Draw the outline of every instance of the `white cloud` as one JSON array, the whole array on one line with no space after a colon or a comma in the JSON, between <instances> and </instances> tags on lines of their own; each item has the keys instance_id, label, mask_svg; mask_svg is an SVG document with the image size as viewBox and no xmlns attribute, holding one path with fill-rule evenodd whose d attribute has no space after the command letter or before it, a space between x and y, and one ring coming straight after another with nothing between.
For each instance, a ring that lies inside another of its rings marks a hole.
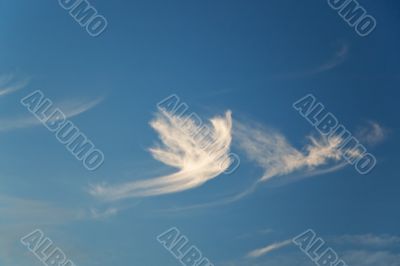
<instances>
[{"instance_id":1,"label":"white cloud","mask_svg":"<svg viewBox=\"0 0 400 266\"><path fill-rule=\"evenodd\" d=\"M309 137L310 143L301 150L297 149L290 144L283 135L273 130L257 125L242 124L237 122L235 128L234 134L238 141L239 145L245 152L251 160L253 160L264 169L264 173L260 181L266 181L278 176L286 175L300 170L304 170L310 175L317 171L322 171L317 167L335 164L335 168L340 165L341 157L341 153L339 148L342 139L334 138L329 140L325 138L317 139L313 137Z\"/></svg>"},{"instance_id":2,"label":"white cloud","mask_svg":"<svg viewBox=\"0 0 400 266\"><path fill-rule=\"evenodd\" d=\"M51 226L65 224L72 222L87 220L99 220L118 215L121 210L137 206L140 202L136 202L128 206L114 207L96 206L92 204L83 202L80 207L73 207L61 206L54 202L24 198L2 195L0 193L0 201L2 204L0 207L0 217L3 217L0 221L0 228L13 227L24 227L47 226Z\"/></svg>"},{"instance_id":3,"label":"white cloud","mask_svg":"<svg viewBox=\"0 0 400 266\"><path fill-rule=\"evenodd\" d=\"M90 100L81 99L61 101L61 102L53 104L52 109L59 108L64 112L66 118L70 118L78 115L87 111L91 109L103 101L103 97L100 97ZM31 127L38 126L42 124L39 120L29 113L27 112L23 115L16 115L12 117L0 118L0 131L7 131ZM7 95L23 88L28 84L28 80L24 79L16 81L14 75L8 74L10 75L0 75L0 97Z\"/></svg>"},{"instance_id":4,"label":"white cloud","mask_svg":"<svg viewBox=\"0 0 400 266\"><path fill-rule=\"evenodd\" d=\"M163 145L150 149L152 156L157 160L167 165L179 169L175 173L147 180L135 181L112 186L102 185L98 185L92 186L89 192L93 195L104 200L111 201L134 197L143 197L160 195L178 192L194 188L200 186L224 172L229 166L231 162L228 155L232 138L231 134L232 124L231 112L229 111L223 116L213 117L208 125L209 132L204 139L195 134L202 129L202 125L198 125L195 121L188 117L177 116L161 109L156 117L150 124L154 130L158 133Z\"/></svg>"},{"instance_id":5,"label":"white cloud","mask_svg":"<svg viewBox=\"0 0 400 266\"><path fill-rule=\"evenodd\" d=\"M207 203L191 205L189 206L169 209L168 211L179 211L210 207L228 204L235 202L254 192L262 182L266 182L274 178L291 174L296 172L298 175L279 180L282 184L295 181L309 177L338 171L348 164L341 159L341 151L337 149L342 140L338 138L333 138L329 140L322 138L318 140L309 136L310 143L301 150L297 149L290 144L283 135L274 130L268 129L260 125L248 123L245 124L235 120L233 134L238 145L246 154L250 160L254 161L263 168L264 172L262 176L247 188L241 192L219 200ZM355 154L352 156L359 156L359 154Z\"/></svg>"},{"instance_id":6,"label":"white cloud","mask_svg":"<svg viewBox=\"0 0 400 266\"><path fill-rule=\"evenodd\" d=\"M379 251L357 250L353 250L351 251L345 252L343 256L343 260L349 265L356 266L400 266L400 253L396 253L388 251Z\"/></svg>"},{"instance_id":7,"label":"white cloud","mask_svg":"<svg viewBox=\"0 0 400 266\"><path fill-rule=\"evenodd\" d=\"M348 44L343 42L338 42L336 50L335 49L332 55L319 65L310 68L289 73L277 75L274 75L275 78L287 78L287 79L308 77L319 74L324 72L329 71L337 67L345 62L348 56L350 48Z\"/></svg>"},{"instance_id":8,"label":"white cloud","mask_svg":"<svg viewBox=\"0 0 400 266\"><path fill-rule=\"evenodd\" d=\"M96 106L102 102L103 98L99 97L92 100L83 100L85 99L62 101L64 102L56 103L54 104L54 108L56 107L63 111L67 119L76 116L89 110ZM34 116L28 112L24 115L20 116L16 116L9 118L0 118L0 131L7 131L25 128L37 126L42 125L42 122L40 121Z\"/></svg>"},{"instance_id":9,"label":"white cloud","mask_svg":"<svg viewBox=\"0 0 400 266\"><path fill-rule=\"evenodd\" d=\"M76 248L76 244L69 244L67 232L66 234L64 225L81 221L92 221L102 219L117 214L119 210L112 208L107 209L103 212L92 208L70 207L64 207L52 202L25 198L21 198L10 196L0 195L0 236L0 265L13 265L17 266L36 265L40 265L40 262L30 254L29 250L21 244L19 240L25 235L34 230L40 229L46 232L51 232L51 236L58 235L63 235L57 239L62 239L64 242L57 242L71 257L83 260L86 258L86 253L82 253L80 248Z\"/></svg>"},{"instance_id":10,"label":"white cloud","mask_svg":"<svg viewBox=\"0 0 400 266\"><path fill-rule=\"evenodd\" d=\"M237 236L238 239L242 239L254 237L260 235L265 235L270 234L274 232L272 229L263 229L261 230L260 230L254 233L248 233Z\"/></svg>"},{"instance_id":11,"label":"white cloud","mask_svg":"<svg viewBox=\"0 0 400 266\"><path fill-rule=\"evenodd\" d=\"M384 251L353 250L352 250L340 252L339 257L349 266L400 266L400 253L396 252ZM294 266L292 265L301 266L310 266L317 265L312 260L300 251L295 252L286 252L283 254L270 254L270 256L261 257L256 260L250 260L238 259L226 262L219 263L219 265L228 266Z\"/></svg>"},{"instance_id":12,"label":"white cloud","mask_svg":"<svg viewBox=\"0 0 400 266\"><path fill-rule=\"evenodd\" d=\"M1 75L0 78L0 97L1 97L14 92L21 89L27 85L27 80L13 81L14 77L15 76L10 74L8 75Z\"/></svg>"},{"instance_id":13,"label":"white cloud","mask_svg":"<svg viewBox=\"0 0 400 266\"><path fill-rule=\"evenodd\" d=\"M119 211L117 208L109 208L103 211L99 211L98 209L92 208L90 209L90 213L93 219L104 219L117 215Z\"/></svg>"},{"instance_id":14,"label":"white cloud","mask_svg":"<svg viewBox=\"0 0 400 266\"><path fill-rule=\"evenodd\" d=\"M362 142L370 145L374 145L379 143L383 141L385 138L387 134L387 130L376 122L370 121L369 120L368 125L368 126L361 129L359 131L357 134L358 139Z\"/></svg>"},{"instance_id":15,"label":"white cloud","mask_svg":"<svg viewBox=\"0 0 400 266\"><path fill-rule=\"evenodd\" d=\"M343 260L347 265L356 266L400 266L400 237L386 234L382 235L366 234L362 235L348 235L331 237L335 245L334 250L337 252L339 259ZM224 262L218 264L228 266L253 266L257 265L261 266L265 265L280 266L290 266L294 265L309 266L316 264L305 254L301 250L289 249L279 253L271 253L271 252L290 244L290 240L273 244L263 248L255 250L250 253L244 258L239 258ZM269 256L263 256L267 254Z\"/></svg>"},{"instance_id":16,"label":"white cloud","mask_svg":"<svg viewBox=\"0 0 400 266\"><path fill-rule=\"evenodd\" d=\"M272 244L262 248L254 250L249 253L248 253L247 257L253 258L257 258L265 255L271 252L282 248L287 246L291 244L292 242L291 240L287 240L282 242Z\"/></svg>"},{"instance_id":17,"label":"white cloud","mask_svg":"<svg viewBox=\"0 0 400 266\"><path fill-rule=\"evenodd\" d=\"M324 72L332 69L343 63L346 59L348 55L349 51L349 45L345 43L340 43L340 45L330 60L329 60L312 71L310 71L311 74Z\"/></svg>"},{"instance_id":18,"label":"white cloud","mask_svg":"<svg viewBox=\"0 0 400 266\"><path fill-rule=\"evenodd\" d=\"M334 239L336 243L343 244L358 245L374 247L398 246L400 246L400 237L398 236L394 236L385 234L381 235L368 234L365 234L361 235L346 235L338 237Z\"/></svg>"}]
</instances>

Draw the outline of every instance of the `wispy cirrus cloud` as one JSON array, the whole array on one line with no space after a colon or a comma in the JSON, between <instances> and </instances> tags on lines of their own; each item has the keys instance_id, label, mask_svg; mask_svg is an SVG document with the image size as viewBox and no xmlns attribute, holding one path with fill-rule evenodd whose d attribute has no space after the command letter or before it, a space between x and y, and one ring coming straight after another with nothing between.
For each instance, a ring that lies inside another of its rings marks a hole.
<instances>
[{"instance_id":1,"label":"wispy cirrus cloud","mask_svg":"<svg viewBox=\"0 0 400 266\"><path fill-rule=\"evenodd\" d=\"M281 242L280 242L269 245L265 247L254 250L248 253L247 256L249 258L256 258L267 255L269 253L282 248L288 246L292 243L292 240L286 240Z\"/></svg>"},{"instance_id":2,"label":"wispy cirrus cloud","mask_svg":"<svg viewBox=\"0 0 400 266\"><path fill-rule=\"evenodd\" d=\"M385 251L381 251L359 250L350 250L343 253L343 258L348 265L361 266L400 266L400 252Z\"/></svg>"},{"instance_id":3,"label":"wispy cirrus cloud","mask_svg":"<svg viewBox=\"0 0 400 266\"><path fill-rule=\"evenodd\" d=\"M400 247L400 236L391 235L385 234L380 235L372 234L364 234L360 235L345 235L337 237L334 238L334 242L340 244L364 246L375 247L382 247L395 246Z\"/></svg>"},{"instance_id":4,"label":"wispy cirrus cloud","mask_svg":"<svg viewBox=\"0 0 400 266\"><path fill-rule=\"evenodd\" d=\"M398 235L386 234L375 234L369 233L367 234L350 234L332 237L332 241L338 246L343 259L348 265L361 266L400 266L400 238Z\"/></svg>"},{"instance_id":5,"label":"wispy cirrus cloud","mask_svg":"<svg viewBox=\"0 0 400 266\"><path fill-rule=\"evenodd\" d=\"M83 113L93 108L99 104L103 101L103 97L98 97L92 100L86 99L68 100L53 104L65 113L66 118L74 117ZM32 127L42 125L41 121L40 121L29 113L25 115L16 115L12 117L2 118L0 116L0 132Z\"/></svg>"},{"instance_id":6,"label":"wispy cirrus cloud","mask_svg":"<svg viewBox=\"0 0 400 266\"><path fill-rule=\"evenodd\" d=\"M263 183L278 177L288 176L293 173L300 174L294 178L287 177L279 182L286 183L296 181L304 178L328 173L339 170L348 165L341 158L341 153L338 148L342 140L338 138L332 138L330 141L324 138L318 139L309 136L310 143L300 150L291 145L284 135L275 130L269 129L259 124L247 122L245 123L235 120L233 130L233 134L235 142L251 161L253 161L263 168L264 174L254 182L247 188L239 193L212 202L192 205L184 207L170 209L170 211L179 211L218 206L233 203L251 194Z\"/></svg>"},{"instance_id":7,"label":"wispy cirrus cloud","mask_svg":"<svg viewBox=\"0 0 400 266\"><path fill-rule=\"evenodd\" d=\"M10 74L6 75L1 75L0 78L0 97L10 94L19 90L23 88L28 84L28 80L27 79L19 80L15 80L15 79L14 75Z\"/></svg>"},{"instance_id":8,"label":"wispy cirrus cloud","mask_svg":"<svg viewBox=\"0 0 400 266\"><path fill-rule=\"evenodd\" d=\"M114 207L108 207L95 205L89 202L83 202L81 206L77 207L62 206L55 202L18 197L12 196L8 196L0 194L0 215L2 219L0 222L0 227L15 227L22 228L38 226L54 226L66 224L79 221L100 220L115 216L123 209L135 207L141 202L136 202L128 206Z\"/></svg>"},{"instance_id":9,"label":"wispy cirrus cloud","mask_svg":"<svg viewBox=\"0 0 400 266\"><path fill-rule=\"evenodd\" d=\"M348 250L340 252L340 256L347 265L356 266L400 266L400 253L393 251L382 251L360 250ZM263 266L267 265L272 266L311 266L316 264L311 259L299 251L297 252L286 252L276 255L271 253L268 256L260 257L256 260L252 259L239 259L219 263L219 265L228 266Z\"/></svg>"},{"instance_id":10,"label":"wispy cirrus cloud","mask_svg":"<svg viewBox=\"0 0 400 266\"><path fill-rule=\"evenodd\" d=\"M302 78L311 76L325 72L333 69L337 67L346 61L350 50L350 45L344 42L339 42L336 49L333 52L326 60L319 65L302 70L296 71L289 73L277 75L274 75L275 78L283 78L287 79Z\"/></svg>"},{"instance_id":11,"label":"wispy cirrus cloud","mask_svg":"<svg viewBox=\"0 0 400 266\"><path fill-rule=\"evenodd\" d=\"M63 111L67 118L71 118L87 111L99 104L103 101L103 97L98 97L93 99L84 99L66 100L55 103L52 109L59 108ZM41 122L30 114L28 113L23 115L16 115L9 117L0 117L0 132L8 131L18 129L26 128L41 125ZM0 75L0 97L8 95L21 89L28 85L28 79L17 79L12 73L7 75Z\"/></svg>"},{"instance_id":12,"label":"wispy cirrus cloud","mask_svg":"<svg viewBox=\"0 0 400 266\"><path fill-rule=\"evenodd\" d=\"M32 265L33 261L28 252L24 253L19 240L25 234L39 228L43 230L50 231L54 234L64 234L65 230L64 226L68 224L88 221L93 222L108 218L118 214L119 209L115 208L100 208L92 206L90 203L82 203L82 206L76 206L70 207L66 206L62 206L58 203L42 200L2 195L0 194L0 231L0 265ZM82 257L79 249L70 249L68 250L76 256ZM68 235L62 235L64 239Z\"/></svg>"},{"instance_id":13,"label":"wispy cirrus cloud","mask_svg":"<svg viewBox=\"0 0 400 266\"><path fill-rule=\"evenodd\" d=\"M335 236L331 237L329 242L335 243L335 251L342 260L346 262L346 265L363 266L400 266L400 237L396 235L384 234L365 234L357 235L347 234L349 235ZM291 240L285 240L287 241L277 242L268 246L251 251L246 256L229 261L218 263L225 266L248 266L259 265L286 266L299 265L304 266L313 265L314 263L307 255L296 249L285 249L278 253L272 252L290 246Z\"/></svg>"},{"instance_id":14,"label":"wispy cirrus cloud","mask_svg":"<svg viewBox=\"0 0 400 266\"><path fill-rule=\"evenodd\" d=\"M375 145L380 143L385 140L388 130L375 121L368 121L368 125L360 129L358 133L357 134L358 139L363 142L370 145Z\"/></svg>"},{"instance_id":15,"label":"wispy cirrus cloud","mask_svg":"<svg viewBox=\"0 0 400 266\"><path fill-rule=\"evenodd\" d=\"M308 74L315 74L327 71L332 69L343 63L346 59L348 55L349 51L349 45L345 43L340 43L339 47L337 49L329 60L312 70L308 71Z\"/></svg>"},{"instance_id":16,"label":"wispy cirrus cloud","mask_svg":"<svg viewBox=\"0 0 400 266\"><path fill-rule=\"evenodd\" d=\"M237 122L235 128L235 136L240 146L251 160L255 161L260 166L264 169L264 173L259 181L267 181L275 177L287 175L300 170L306 171L310 176L316 171L322 171L318 167L330 165L330 168L340 165L341 157L341 153L338 148L343 140L336 138L329 139L324 138L317 139L313 137L309 137L310 143L300 150L296 148L288 142L284 135L274 130L266 128L260 125L250 125Z\"/></svg>"},{"instance_id":17,"label":"wispy cirrus cloud","mask_svg":"<svg viewBox=\"0 0 400 266\"><path fill-rule=\"evenodd\" d=\"M164 110L160 110L157 114L154 120L150 122L151 127L158 133L162 144L149 150L153 157L157 160L171 167L178 169L175 173L147 180L135 181L112 186L104 185L95 185L90 188L89 193L94 196L107 201L112 201L135 197L146 197L174 193L195 188L218 176L228 168L231 162L228 155L232 138L232 121L231 112L227 111L224 116L219 116L212 118L208 124L210 131L207 135L207 143L212 143L212 145L207 145L203 140L196 137L194 133L202 130L201 125L197 125L195 121L188 117L174 115Z\"/></svg>"},{"instance_id":18,"label":"wispy cirrus cloud","mask_svg":"<svg viewBox=\"0 0 400 266\"><path fill-rule=\"evenodd\" d=\"M235 120L233 128L233 135L235 140L235 144L246 154L249 159L259 165L263 170L263 175L257 179L250 186L239 193L211 202L191 205L184 207L176 207L167 211L180 211L211 207L233 203L251 194L263 183L268 182L274 179L279 180L274 184L280 186L301 180L307 178L319 176L341 170L349 164L343 158L343 151L340 149L344 141L340 136L334 137L322 137L318 138L310 136L308 137L309 143L300 149L291 144L284 135L275 130L253 122L243 122ZM361 155L357 150L347 151L349 157L356 159ZM375 132L368 132L365 136L368 137Z\"/></svg>"},{"instance_id":19,"label":"wispy cirrus cloud","mask_svg":"<svg viewBox=\"0 0 400 266\"><path fill-rule=\"evenodd\" d=\"M237 236L237 239L242 239L254 237L260 235L265 235L270 234L274 231L271 229L264 229L260 230L256 231L258 232L252 233L248 233Z\"/></svg>"}]
</instances>

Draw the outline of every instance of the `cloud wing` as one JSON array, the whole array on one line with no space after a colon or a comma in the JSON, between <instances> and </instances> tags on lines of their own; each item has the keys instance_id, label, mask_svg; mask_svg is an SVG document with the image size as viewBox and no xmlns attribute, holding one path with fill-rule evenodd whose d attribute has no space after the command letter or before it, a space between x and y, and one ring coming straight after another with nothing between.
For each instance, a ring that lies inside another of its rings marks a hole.
<instances>
[{"instance_id":1,"label":"cloud wing","mask_svg":"<svg viewBox=\"0 0 400 266\"><path fill-rule=\"evenodd\" d=\"M282 248L288 246L292 243L292 240L288 240L272 244L265 247L254 250L248 253L247 257L252 258L257 258L265 255L269 253Z\"/></svg>"},{"instance_id":2,"label":"cloud wing","mask_svg":"<svg viewBox=\"0 0 400 266\"><path fill-rule=\"evenodd\" d=\"M195 120L189 117L178 116L161 109L155 119L150 122L151 127L158 133L162 144L149 150L155 159L167 165L179 170L172 174L154 178L149 180L135 181L113 186L98 185L92 186L89 193L95 196L110 201L133 197L143 197L160 195L174 193L194 188L200 186L224 172L229 166L231 162L229 158L229 151L232 138L232 123L231 112L227 111L224 116L218 116L211 119L205 131L203 125L196 124Z\"/></svg>"},{"instance_id":3,"label":"cloud wing","mask_svg":"<svg viewBox=\"0 0 400 266\"><path fill-rule=\"evenodd\" d=\"M310 143L301 150L297 149L290 144L283 135L273 130L267 129L260 126L252 126L236 122L235 135L237 136L239 145L244 151L250 159L254 161L262 167L265 171L260 181L266 181L275 177L289 174L299 170L314 170L318 167L334 162L338 163L341 159L341 154L338 148L341 143L341 139L335 138L328 140L324 138L318 139L309 136Z\"/></svg>"},{"instance_id":4,"label":"cloud wing","mask_svg":"<svg viewBox=\"0 0 400 266\"><path fill-rule=\"evenodd\" d=\"M64 113L67 118L71 118L83 113L93 108L99 104L103 101L103 97L99 97L92 100L82 100L80 99L76 100L72 100L56 103L55 106L59 107ZM42 122L32 115L28 113L28 114L20 116L16 116L8 118L0 118L0 132L9 131L19 129L32 127L42 125Z\"/></svg>"},{"instance_id":5,"label":"cloud wing","mask_svg":"<svg viewBox=\"0 0 400 266\"><path fill-rule=\"evenodd\" d=\"M1 75L0 78L0 97L10 94L25 87L28 83L28 81L27 80L13 81L14 79L14 75L8 74L10 75Z\"/></svg>"}]
</instances>

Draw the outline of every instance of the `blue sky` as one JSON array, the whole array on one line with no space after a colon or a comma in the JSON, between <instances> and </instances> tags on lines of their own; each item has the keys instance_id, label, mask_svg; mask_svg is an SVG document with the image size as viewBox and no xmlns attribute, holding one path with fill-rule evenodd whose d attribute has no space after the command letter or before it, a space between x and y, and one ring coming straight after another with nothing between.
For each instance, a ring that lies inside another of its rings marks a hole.
<instances>
[{"instance_id":1,"label":"blue sky","mask_svg":"<svg viewBox=\"0 0 400 266\"><path fill-rule=\"evenodd\" d=\"M116 265L171 266L180 264L155 238L170 227L176 227L216 265L228 266L267 265L314 265L295 245L287 245L256 258L248 257L249 252L290 239L311 228L324 238L349 265L400 265L400 221L397 164L399 159L398 88L400 81L399 57L400 35L398 29L400 5L396 0L377 1L365 0L359 2L377 21L377 28L368 37L361 37L323 0L219 1L116 1L94 0L89 1L109 22L103 35L93 38L55 1L0 0L0 234L0 265L31 266L42 264L18 240L35 229L41 229L78 265L96 266ZM260 182L254 190L234 202L229 199L245 191L272 169L269 159L276 158L281 163L281 154L265 142L276 143L276 138L284 137L286 147L306 155L310 136L320 139L319 133L292 107L293 103L310 92L375 155L378 164L369 175L361 175L351 165L323 174L313 175L316 171L330 169L342 163L334 159L312 166L305 164L286 172L273 163L277 173L269 182ZM166 131L149 123L165 126L168 122L156 104L174 93L205 121L216 119L221 123L217 128L230 132L220 136L241 159L240 167L231 175L221 173L212 162L197 170L198 150L186 148L184 135L173 138L179 132L175 123ZM104 164L96 171L88 171L19 101L38 88L105 154ZM115 193L116 188L139 185L144 180L169 179L177 173L185 181L197 181L187 188L180 183L168 194L165 186L157 184L158 193L148 194L151 189L135 191L116 200L103 196ZM178 165L165 163L170 157L155 158L150 148L164 149L161 138L172 138L195 157L180 158ZM266 145L256 144L257 150L248 148L254 135ZM104 189L104 194L96 192L96 188ZM232 112L232 117L225 116L228 110ZM188 168L188 161L196 164Z\"/></svg>"}]
</instances>

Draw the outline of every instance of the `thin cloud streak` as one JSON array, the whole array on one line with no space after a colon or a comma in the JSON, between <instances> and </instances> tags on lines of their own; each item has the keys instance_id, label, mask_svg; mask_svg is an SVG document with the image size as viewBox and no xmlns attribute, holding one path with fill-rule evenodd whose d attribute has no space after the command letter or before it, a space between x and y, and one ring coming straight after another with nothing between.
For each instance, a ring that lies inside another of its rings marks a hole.
<instances>
[{"instance_id":1,"label":"thin cloud streak","mask_svg":"<svg viewBox=\"0 0 400 266\"><path fill-rule=\"evenodd\" d=\"M341 154L338 148L341 143L341 139L335 138L328 140L323 138L317 139L313 137L309 137L310 143L304 147L301 151L292 146L283 135L273 130L267 129L259 125L253 126L236 122L235 132L240 148L243 149L249 158L254 161L264 169L264 173L260 180L264 182L276 177L290 174L300 170L305 170L310 174L319 167L331 163L338 163L341 159Z\"/></svg>"},{"instance_id":2,"label":"thin cloud streak","mask_svg":"<svg viewBox=\"0 0 400 266\"><path fill-rule=\"evenodd\" d=\"M196 204L182 207L175 207L167 209L163 209L159 211L161 212L177 212L186 211L205 208L220 206L233 203L242 199L251 194L256 190L260 183L260 181L257 181L250 186L245 190L241 192L212 202Z\"/></svg>"},{"instance_id":3,"label":"thin cloud streak","mask_svg":"<svg viewBox=\"0 0 400 266\"><path fill-rule=\"evenodd\" d=\"M349 51L349 46L346 44L342 43L338 50L335 53L331 59L312 71L309 71L309 74L315 74L323 72L328 71L343 63L346 59Z\"/></svg>"},{"instance_id":4,"label":"thin cloud streak","mask_svg":"<svg viewBox=\"0 0 400 266\"><path fill-rule=\"evenodd\" d=\"M15 82L12 82L14 78L14 76L10 74L8 75L4 75L0 76L0 97L10 94L19 90L25 87L28 83L28 81L27 80L23 80Z\"/></svg>"},{"instance_id":5,"label":"thin cloud streak","mask_svg":"<svg viewBox=\"0 0 400 266\"><path fill-rule=\"evenodd\" d=\"M10 262L2 265L15 265L15 258L22 258L19 247L19 240L23 234L39 228L43 230L46 229L52 229L71 224L81 222L94 222L104 220L117 215L121 209L119 208L102 208L94 207L89 203L82 202L82 206L76 206L76 203L73 207L61 206L54 202L9 196L0 194L0 249L0 263L5 262ZM17 265L30 265L31 258L27 262Z\"/></svg>"},{"instance_id":6,"label":"thin cloud streak","mask_svg":"<svg viewBox=\"0 0 400 266\"><path fill-rule=\"evenodd\" d=\"M281 242L272 244L262 248L254 250L248 253L247 257L250 258L256 258L264 256L268 254L269 253L282 248L288 246L292 243L292 240L288 240Z\"/></svg>"},{"instance_id":7,"label":"thin cloud streak","mask_svg":"<svg viewBox=\"0 0 400 266\"><path fill-rule=\"evenodd\" d=\"M113 201L135 197L145 197L161 195L179 192L195 188L200 186L224 172L230 165L229 151L232 138L232 123L231 112L227 111L224 116L218 116L210 119L209 128L211 132L207 136L207 141L213 145L207 145L203 140L196 137L194 133L201 130L202 125L197 125L194 120L188 117L182 117L174 115L164 110L160 110L156 117L150 124L153 129L157 132L163 145L153 148L149 150L153 157L164 164L179 169L175 173L147 180L135 181L112 186L102 185L94 185L88 190L91 195L106 201Z\"/></svg>"},{"instance_id":8,"label":"thin cloud streak","mask_svg":"<svg viewBox=\"0 0 400 266\"><path fill-rule=\"evenodd\" d=\"M373 121L369 121L367 126L359 130L357 134L358 139L364 143L373 146L380 143L384 141L387 135L388 131L387 129L382 126L378 123Z\"/></svg>"},{"instance_id":9,"label":"thin cloud streak","mask_svg":"<svg viewBox=\"0 0 400 266\"><path fill-rule=\"evenodd\" d=\"M100 97L93 100L88 101L78 100L72 101L70 100L59 103L53 104L62 110L67 118L71 118L81 114L93 108L102 102L104 98ZM0 118L0 132L2 132L32 127L42 125L42 122L40 121L30 113L25 114L27 115L20 116L16 116L12 118Z\"/></svg>"},{"instance_id":10,"label":"thin cloud streak","mask_svg":"<svg viewBox=\"0 0 400 266\"><path fill-rule=\"evenodd\" d=\"M346 244L362 246L377 247L400 247L400 236L391 235L385 234L380 235L370 234L364 234L362 235L345 235L337 237L334 238L334 241L339 244Z\"/></svg>"},{"instance_id":11,"label":"thin cloud streak","mask_svg":"<svg viewBox=\"0 0 400 266\"><path fill-rule=\"evenodd\" d=\"M342 154L339 148L343 141L341 138L335 138L327 139L323 137L319 139L312 137L307 138L311 142L300 150L289 143L285 136L274 130L269 129L261 125L253 123L244 123L235 120L233 134L237 144L251 160L255 162L264 169L264 174L247 188L241 192L212 202L196 204L180 207L174 207L160 212L171 212L184 211L219 206L233 203L242 199L256 191L258 187L264 183L268 183L270 187L279 187L311 177L324 175L338 171L346 167L348 163L342 159ZM368 131L365 137L374 139L377 134L373 131ZM354 151L352 155L355 158L361 155Z\"/></svg>"},{"instance_id":12,"label":"thin cloud streak","mask_svg":"<svg viewBox=\"0 0 400 266\"><path fill-rule=\"evenodd\" d=\"M344 63L348 56L349 52L349 45L345 43L341 43L339 47L329 59L325 62L320 65L310 69L308 69L301 71L284 74L273 76L276 78L283 78L287 79L298 78L302 78L311 76L322 73L328 71L329 71Z\"/></svg>"},{"instance_id":13,"label":"thin cloud streak","mask_svg":"<svg viewBox=\"0 0 400 266\"><path fill-rule=\"evenodd\" d=\"M340 151L337 149L342 140L334 138L330 141L323 139L318 140L312 137L309 138L310 144L306 145L302 150L298 150L290 144L282 134L259 125L248 123L245 124L235 120L233 134L237 144L251 160L255 162L264 169L264 174L250 185L250 186L239 193L211 202L181 207L177 207L165 210L169 212L184 211L203 208L212 207L229 204L238 201L255 192L259 186L277 177L286 177L279 180L273 184L277 186L297 181L313 176L320 175L337 171L345 167L348 164L342 160ZM287 176L296 172L297 176ZM325 165L327 168L320 168Z\"/></svg>"},{"instance_id":14,"label":"thin cloud streak","mask_svg":"<svg viewBox=\"0 0 400 266\"><path fill-rule=\"evenodd\" d=\"M80 207L74 206L75 207L60 206L54 202L17 197L2 195L0 193L0 215L2 219L0 222L0 226L14 226L25 227L42 225L40 226L59 225L82 221L90 221L106 219L119 214L123 209L132 208L140 204L140 200L127 206L113 207L98 206L88 202L83 202Z\"/></svg>"},{"instance_id":15,"label":"thin cloud streak","mask_svg":"<svg viewBox=\"0 0 400 266\"><path fill-rule=\"evenodd\" d=\"M289 184L293 182L297 182L301 180L317 176L319 176L335 172L340 170L348 166L348 163L345 161L340 162L340 163L327 168L321 169L316 169L308 171L303 172L305 173L300 173L295 175L291 175L281 179L275 181L273 185L271 186L276 187L280 187Z\"/></svg>"}]
</instances>

